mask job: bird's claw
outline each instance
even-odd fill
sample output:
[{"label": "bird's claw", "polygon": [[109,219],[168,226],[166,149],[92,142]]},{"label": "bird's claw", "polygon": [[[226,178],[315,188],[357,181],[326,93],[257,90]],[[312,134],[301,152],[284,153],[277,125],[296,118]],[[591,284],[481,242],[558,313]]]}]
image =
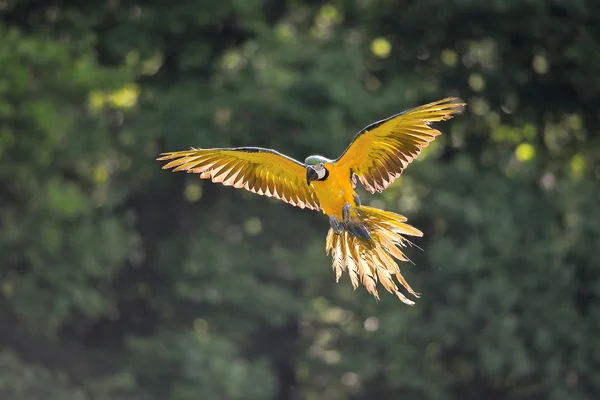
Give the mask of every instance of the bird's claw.
[{"label": "bird's claw", "polygon": [[350,211],[351,205],[348,203],[347,203],[343,206],[342,211],[342,215],[345,226],[346,225],[350,222]]},{"label": "bird's claw", "polygon": [[330,225],[333,230],[337,235],[341,234],[345,226],[342,222],[341,222],[333,215],[332,214],[329,218]]},{"label": "bird's claw", "polygon": [[330,225],[334,232],[339,235],[351,222],[350,217],[350,213],[351,205],[347,202],[342,209],[342,221],[339,220],[335,215],[331,215],[329,218]]},{"label": "bird's claw", "polygon": [[359,196],[357,195],[359,194],[355,194],[354,199],[355,205],[357,206],[361,206],[361,201]]}]

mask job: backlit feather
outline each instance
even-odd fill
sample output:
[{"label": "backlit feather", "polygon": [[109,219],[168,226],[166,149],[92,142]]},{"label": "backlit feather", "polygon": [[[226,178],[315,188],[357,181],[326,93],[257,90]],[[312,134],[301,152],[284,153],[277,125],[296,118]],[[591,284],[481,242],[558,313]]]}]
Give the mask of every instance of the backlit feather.
[{"label": "backlit feather", "polygon": [[329,230],[326,241],[326,252],[332,256],[332,267],[335,272],[337,281],[345,269],[347,269],[353,286],[356,289],[360,283],[374,296],[379,299],[377,287],[378,282],[389,292],[395,295],[405,304],[414,305],[413,301],[407,298],[400,290],[393,277],[411,294],[418,298],[419,294],[413,290],[401,273],[399,267],[394,258],[400,261],[410,261],[397,246],[404,246],[409,241],[402,235],[423,236],[420,231],[404,223],[406,218],[395,213],[366,206],[356,207],[357,217],[370,234],[371,239],[360,238],[345,230],[339,235],[335,234],[332,229]]},{"label": "backlit feather", "polygon": [[447,98],[412,109],[371,124],[360,131],[342,155],[334,163],[340,168],[346,168],[357,175],[358,179],[367,190],[372,193],[384,191],[420,153],[423,148],[429,145],[441,132],[429,126],[432,122],[444,121],[450,119],[465,104],[459,102],[454,98]]},{"label": "backlit feather", "polygon": [[312,188],[305,183],[305,165],[274,150],[250,147],[237,148],[195,149],[187,151],[170,152],[161,154],[158,160],[170,162],[163,166],[163,170],[173,168],[173,171],[185,171],[198,174],[203,179],[209,179],[213,182],[244,189],[260,195],[274,197],[297,207],[317,210],[321,209],[318,199]]}]

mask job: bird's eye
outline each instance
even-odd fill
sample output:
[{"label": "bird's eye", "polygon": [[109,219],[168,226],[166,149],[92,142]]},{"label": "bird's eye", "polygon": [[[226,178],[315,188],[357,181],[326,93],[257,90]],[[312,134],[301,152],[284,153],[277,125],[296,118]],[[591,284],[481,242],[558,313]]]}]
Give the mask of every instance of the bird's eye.
[{"label": "bird's eye", "polygon": [[324,168],[324,164],[322,161],[319,165],[319,168]]}]

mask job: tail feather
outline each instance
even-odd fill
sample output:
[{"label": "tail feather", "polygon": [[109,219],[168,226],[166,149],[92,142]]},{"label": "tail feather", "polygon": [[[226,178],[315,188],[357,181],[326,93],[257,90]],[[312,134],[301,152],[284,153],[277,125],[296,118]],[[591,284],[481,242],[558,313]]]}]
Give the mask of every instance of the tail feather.
[{"label": "tail feather", "polygon": [[335,272],[336,278],[336,282],[338,282],[343,272],[346,268],[345,253],[343,249],[343,245],[342,241],[338,240],[334,240],[334,230],[330,229],[327,236],[326,243],[326,248],[327,254],[332,253],[332,267]]},{"label": "tail feather", "polygon": [[[330,229],[327,236],[326,245],[327,254],[332,253],[332,266],[338,282],[343,272],[347,268],[354,290],[358,287],[360,282],[375,298],[379,299],[379,295],[376,282],[380,282],[387,291],[395,295],[405,304],[414,305],[413,301],[407,298],[399,289],[393,277],[412,295],[418,298],[419,294],[413,290],[401,273],[399,266],[394,259],[405,262],[411,261],[399,248],[412,243],[402,235],[423,236],[422,232],[415,228],[405,223],[406,218],[398,214],[366,206],[359,206],[355,208],[356,216],[353,229],[344,230],[341,234],[337,235]],[[355,226],[359,226],[368,233],[368,237],[362,234],[357,234]]]},{"label": "tail feather", "polygon": [[352,247],[350,242],[353,238],[346,232],[344,232],[344,237],[347,239],[343,241],[342,248],[346,256],[345,255],[346,268],[348,269],[352,284],[355,289],[359,286],[359,275],[361,279],[363,275],[363,271],[358,269],[351,254],[350,249]]}]

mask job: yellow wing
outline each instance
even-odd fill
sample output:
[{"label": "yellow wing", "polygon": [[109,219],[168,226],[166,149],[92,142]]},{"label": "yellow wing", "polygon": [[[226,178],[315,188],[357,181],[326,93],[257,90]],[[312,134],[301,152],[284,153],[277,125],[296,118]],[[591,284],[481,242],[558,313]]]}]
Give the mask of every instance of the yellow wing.
[{"label": "yellow wing", "polygon": [[380,192],[387,188],[420,153],[422,149],[435,139],[441,132],[430,127],[430,123],[450,119],[465,103],[459,103],[456,98],[447,98],[412,109],[371,124],[359,132],[343,154],[335,161],[335,165],[344,168],[348,168],[357,175],[360,181],[369,192]]},{"label": "yellow wing", "polygon": [[316,195],[311,187],[306,184],[306,170],[304,164],[273,150],[254,147],[198,149],[186,151],[169,152],[161,154],[160,161],[174,160],[163,166],[163,170],[175,167],[173,171],[184,171],[200,174],[200,178],[210,179],[214,182],[237,188],[243,188],[252,192],[270,197],[274,197],[297,207],[317,210],[321,209]]}]

